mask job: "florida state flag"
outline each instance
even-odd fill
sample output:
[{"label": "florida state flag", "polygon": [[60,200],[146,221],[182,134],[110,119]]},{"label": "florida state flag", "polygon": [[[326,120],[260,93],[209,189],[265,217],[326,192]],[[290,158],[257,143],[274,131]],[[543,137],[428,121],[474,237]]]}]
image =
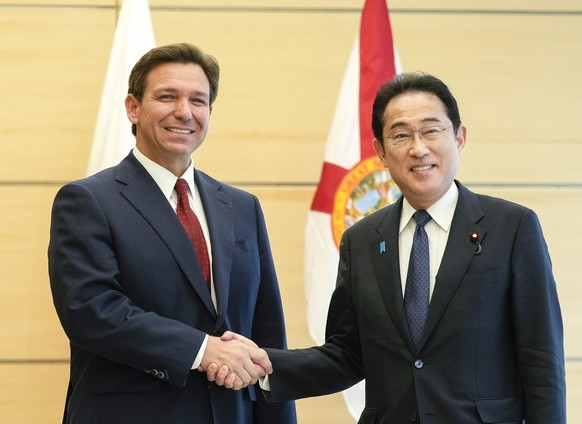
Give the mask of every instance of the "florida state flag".
[{"label": "florida state flag", "polygon": [[[334,117],[328,137],[321,176],[307,220],[305,238],[305,286],[307,301],[309,331],[315,342],[320,344],[324,343],[326,318],[330,299],[335,285],[337,271],[339,242],[345,229],[366,215],[396,200],[400,194],[387,169],[382,166],[372,146],[373,134],[371,128],[372,105],[377,91],[381,84],[393,78],[400,68],[393,40],[386,0],[366,0],[362,13],[360,31],[356,38],[344,76]],[[358,418],[364,406],[364,387],[362,382],[343,393],[351,415]]]}]

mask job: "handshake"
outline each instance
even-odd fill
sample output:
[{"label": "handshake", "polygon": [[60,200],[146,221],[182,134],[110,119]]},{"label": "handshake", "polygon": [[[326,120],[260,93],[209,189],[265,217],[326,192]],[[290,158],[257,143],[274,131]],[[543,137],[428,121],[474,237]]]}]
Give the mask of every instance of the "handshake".
[{"label": "handshake", "polygon": [[272,372],[272,365],[265,350],[259,348],[252,340],[231,331],[227,331],[220,337],[210,336],[202,361],[197,370],[201,372],[206,372],[209,381],[213,381],[218,385],[235,390],[239,390],[257,382],[261,378]]}]

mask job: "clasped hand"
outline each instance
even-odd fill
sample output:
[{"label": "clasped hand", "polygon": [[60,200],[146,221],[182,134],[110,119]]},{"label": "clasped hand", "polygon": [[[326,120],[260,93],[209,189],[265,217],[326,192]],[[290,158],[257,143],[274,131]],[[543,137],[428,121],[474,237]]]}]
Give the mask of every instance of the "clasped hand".
[{"label": "clasped hand", "polygon": [[220,337],[209,336],[207,347],[198,371],[206,372],[208,380],[230,389],[239,390],[257,382],[261,378],[272,372],[272,365],[265,350],[259,348],[252,340],[233,332],[227,331]]}]

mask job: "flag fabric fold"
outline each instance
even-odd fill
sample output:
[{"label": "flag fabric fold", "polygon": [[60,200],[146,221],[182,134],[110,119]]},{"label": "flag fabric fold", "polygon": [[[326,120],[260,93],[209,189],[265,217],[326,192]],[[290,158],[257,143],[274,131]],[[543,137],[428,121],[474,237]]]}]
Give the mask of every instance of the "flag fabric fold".
[{"label": "flag fabric fold", "polygon": [[128,154],[135,144],[135,139],[131,132],[131,124],[128,119],[125,110],[124,101],[127,94],[129,75],[133,66],[143,54],[155,47],[154,35],[148,0],[124,0],[119,15],[108,65],[104,86],[102,93],[87,171],[88,176],[107,167],[115,165]]},{"label": "flag fabric fold", "polygon": [[[328,136],[320,180],[308,215],[305,232],[304,273],[309,333],[316,343],[321,344],[325,341],[325,325],[329,303],[335,284],[339,257],[338,248],[343,231],[362,217],[396,200],[400,194],[388,171],[382,166],[373,149],[372,142],[371,118],[373,101],[379,86],[402,71],[393,40],[386,0],[366,0],[362,12],[360,30],[356,37],[343,78],[334,116]],[[363,382],[343,392],[349,412],[354,418],[358,419],[364,406],[364,386]]]}]

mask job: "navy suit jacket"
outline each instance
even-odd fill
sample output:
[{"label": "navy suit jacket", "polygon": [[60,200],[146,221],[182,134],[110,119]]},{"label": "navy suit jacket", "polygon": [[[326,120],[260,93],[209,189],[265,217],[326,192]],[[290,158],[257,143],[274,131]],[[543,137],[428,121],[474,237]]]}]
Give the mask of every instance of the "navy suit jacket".
[{"label": "navy suit jacket", "polygon": [[278,285],[262,210],[256,196],[216,181],[200,171],[195,171],[195,181],[205,209],[212,246],[212,270],[217,299],[216,311],[204,281],[192,246],[173,209],[149,174],[131,153],[118,165],[82,180],[67,184],[58,193],[53,204],[49,250],[49,271],[54,303],[63,328],[70,340],[71,358],[70,380],[64,422],[77,424],[92,423],[114,424],[143,423],[159,424],[208,423],[221,424],[296,423],[294,403],[265,407],[257,404],[253,387],[234,392],[208,382],[205,373],[190,370],[206,334],[220,335],[227,329],[243,334],[263,346],[286,348],[284,320]]},{"label": "navy suit jacket", "polygon": [[[365,378],[366,382],[366,403],[359,424],[419,422],[423,424],[488,423],[566,424],[563,328],[560,309],[550,259],[539,222],[533,211],[510,202],[473,193],[457,182],[459,196],[442,262],[438,271],[423,336],[418,349],[413,347],[406,320],[400,274],[398,236],[402,200],[364,218],[345,232],[341,244],[337,286],[331,299],[326,331],[326,343],[320,347],[286,351],[267,349],[275,369],[269,378],[271,386],[270,400],[275,401],[320,395],[342,390]],[[469,239],[471,232],[479,234],[481,249]]]}]

